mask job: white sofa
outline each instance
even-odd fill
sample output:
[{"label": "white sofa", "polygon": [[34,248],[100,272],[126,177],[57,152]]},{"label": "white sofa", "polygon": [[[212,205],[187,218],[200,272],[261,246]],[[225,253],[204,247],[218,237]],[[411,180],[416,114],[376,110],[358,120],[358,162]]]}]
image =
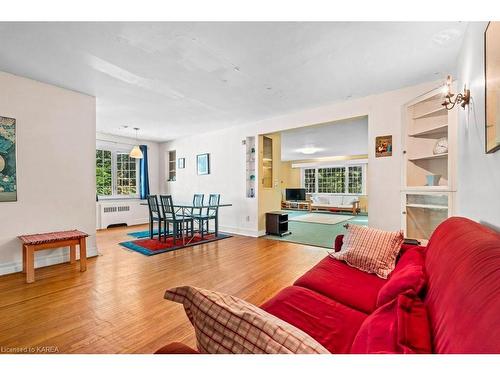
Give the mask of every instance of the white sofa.
[{"label": "white sofa", "polygon": [[351,212],[355,214],[359,213],[359,196],[354,195],[330,194],[310,194],[311,210],[319,210],[340,211],[344,211]]}]

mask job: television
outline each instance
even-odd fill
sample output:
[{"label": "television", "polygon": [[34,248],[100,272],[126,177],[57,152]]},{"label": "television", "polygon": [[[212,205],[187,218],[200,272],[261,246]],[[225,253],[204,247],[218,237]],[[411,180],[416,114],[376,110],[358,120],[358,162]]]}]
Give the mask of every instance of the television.
[{"label": "television", "polygon": [[286,200],[287,201],[305,201],[306,199],[306,190],[303,188],[288,188],[285,190]]}]

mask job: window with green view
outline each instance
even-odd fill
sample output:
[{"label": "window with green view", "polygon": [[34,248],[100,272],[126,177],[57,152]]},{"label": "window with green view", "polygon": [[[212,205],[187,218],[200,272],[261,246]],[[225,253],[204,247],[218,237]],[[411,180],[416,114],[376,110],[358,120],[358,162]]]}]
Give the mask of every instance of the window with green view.
[{"label": "window with green view", "polygon": [[138,191],[138,164],[136,159],[130,157],[128,153],[100,149],[96,149],[96,194],[99,196],[136,196]]},{"label": "window with green view", "polygon": [[96,191],[97,195],[101,196],[105,196],[112,195],[112,155],[111,151],[101,150],[96,150]]}]

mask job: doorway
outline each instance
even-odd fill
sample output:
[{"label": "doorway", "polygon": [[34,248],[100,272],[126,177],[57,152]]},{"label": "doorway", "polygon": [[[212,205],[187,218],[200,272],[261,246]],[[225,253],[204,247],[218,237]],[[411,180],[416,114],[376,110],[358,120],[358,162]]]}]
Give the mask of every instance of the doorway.
[{"label": "doorway", "polygon": [[271,235],[266,236],[269,238],[312,245],[331,249],[336,236],[345,232],[345,223],[368,225],[368,188],[367,184],[368,162],[368,116],[363,116],[343,120],[261,135],[259,139],[259,177],[259,230],[266,230],[266,212],[281,210],[288,215],[288,230],[292,233],[282,237]]}]

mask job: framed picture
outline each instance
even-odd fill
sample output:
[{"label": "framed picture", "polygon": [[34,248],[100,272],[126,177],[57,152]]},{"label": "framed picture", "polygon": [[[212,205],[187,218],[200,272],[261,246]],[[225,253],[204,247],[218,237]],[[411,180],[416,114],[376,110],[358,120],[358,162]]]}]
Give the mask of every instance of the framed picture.
[{"label": "framed picture", "polygon": [[16,119],[0,116],[0,202],[12,202],[17,201],[17,187],[16,176],[17,172],[16,157]]},{"label": "framed picture", "polygon": [[376,137],[375,148],[375,156],[378,157],[383,157],[392,156],[392,135],[387,135],[389,136],[380,136]]},{"label": "framed picture", "polygon": [[177,162],[178,166],[177,164],[178,169],[184,169],[185,167],[185,158],[178,158]]},{"label": "framed picture", "polygon": [[492,153],[500,149],[500,22],[490,22],[485,31],[485,107],[485,149],[486,153]]},{"label": "framed picture", "polygon": [[206,175],[210,174],[210,169],[209,154],[208,153],[204,154],[197,155],[197,174],[200,175]]}]

